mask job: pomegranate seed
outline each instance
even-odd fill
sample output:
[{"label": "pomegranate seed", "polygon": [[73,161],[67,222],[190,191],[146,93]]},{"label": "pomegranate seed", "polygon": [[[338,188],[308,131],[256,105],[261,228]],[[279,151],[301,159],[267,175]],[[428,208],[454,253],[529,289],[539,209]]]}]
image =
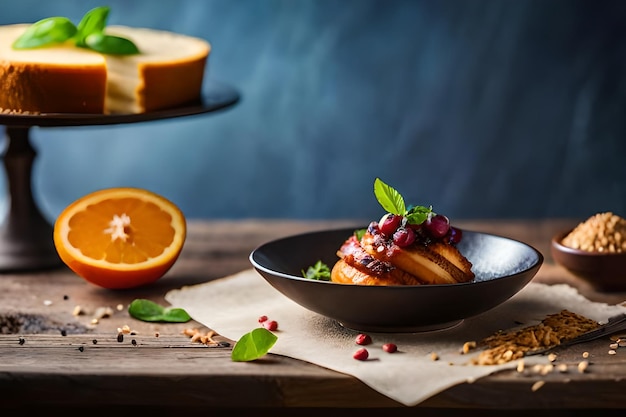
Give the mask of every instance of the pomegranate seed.
[{"label": "pomegranate seed", "polygon": [[274,331],[278,329],[278,323],[274,320],[268,320],[264,322],[263,321],[263,325],[267,330],[271,331]]},{"label": "pomegranate seed", "polygon": [[265,315],[263,315],[259,317],[258,320],[259,323],[262,323],[268,320],[268,317]]},{"label": "pomegranate seed", "polygon": [[403,217],[398,215],[395,215],[391,213],[388,213],[383,216],[379,222],[379,229],[381,233],[388,236],[392,236],[401,224]]},{"label": "pomegranate seed", "polygon": [[386,352],[391,353],[393,353],[397,351],[397,346],[393,343],[386,343],[382,345],[382,349]]},{"label": "pomegranate seed", "polygon": [[356,341],[355,339],[356,344],[361,345],[367,345],[373,342],[370,336],[366,334],[360,334],[356,336]]},{"label": "pomegranate seed", "polygon": [[416,236],[414,230],[411,228],[399,228],[393,235],[393,241],[397,246],[401,247],[405,247],[410,245],[415,242]]},{"label": "pomegranate seed", "polygon": [[368,359],[369,353],[366,348],[360,348],[353,354],[353,358],[357,360],[364,361]]}]

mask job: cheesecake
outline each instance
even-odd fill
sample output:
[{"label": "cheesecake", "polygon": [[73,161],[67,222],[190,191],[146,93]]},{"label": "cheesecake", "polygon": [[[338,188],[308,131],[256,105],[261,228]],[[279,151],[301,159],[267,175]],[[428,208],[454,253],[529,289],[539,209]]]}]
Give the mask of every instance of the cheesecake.
[{"label": "cheesecake", "polygon": [[203,80],[211,45],[203,39],[166,31],[124,26],[108,26],[105,33],[128,38],[136,44],[141,53],[132,55],[108,55],[77,46],[70,41],[34,49],[13,49],[12,44],[28,28],[28,24],[0,25],[0,113],[18,114],[73,113],[108,114],[141,113],[167,109],[198,102],[201,98]]}]

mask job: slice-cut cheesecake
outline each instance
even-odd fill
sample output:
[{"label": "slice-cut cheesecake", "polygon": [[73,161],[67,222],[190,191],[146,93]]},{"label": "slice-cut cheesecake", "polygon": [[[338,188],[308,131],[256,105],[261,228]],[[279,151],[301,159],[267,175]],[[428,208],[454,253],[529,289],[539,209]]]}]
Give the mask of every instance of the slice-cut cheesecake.
[{"label": "slice-cut cheesecake", "polygon": [[12,43],[28,28],[28,24],[0,26],[0,113],[139,113],[170,108],[200,100],[206,63],[211,47],[207,41],[197,38],[165,31],[121,26],[111,26],[106,29],[107,34],[122,36],[132,40],[140,50],[140,54],[127,56],[105,55],[87,49],[76,47],[72,42],[26,50],[13,50]]}]

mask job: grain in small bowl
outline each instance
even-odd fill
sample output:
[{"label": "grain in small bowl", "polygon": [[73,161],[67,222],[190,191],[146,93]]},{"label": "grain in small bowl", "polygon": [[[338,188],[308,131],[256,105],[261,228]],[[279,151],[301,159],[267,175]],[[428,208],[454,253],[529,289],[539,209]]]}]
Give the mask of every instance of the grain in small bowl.
[{"label": "grain in small bowl", "polygon": [[617,292],[626,291],[626,219],[611,212],[604,212],[593,215],[572,229],[559,233],[553,237],[551,244],[551,253],[555,261],[576,276],[589,283],[594,289],[604,292]]}]

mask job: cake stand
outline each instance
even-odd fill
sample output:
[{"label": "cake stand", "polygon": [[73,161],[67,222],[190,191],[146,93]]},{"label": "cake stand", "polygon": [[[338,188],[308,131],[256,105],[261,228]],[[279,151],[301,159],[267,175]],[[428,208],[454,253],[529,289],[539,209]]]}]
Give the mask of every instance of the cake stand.
[{"label": "cake stand", "polygon": [[50,113],[33,115],[0,113],[0,125],[5,125],[6,137],[6,148],[3,161],[7,176],[8,194],[8,210],[0,228],[0,272],[14,272],[54,268],[61,265],[61,261],[57,254],[53,241],[53,227],[42,215],[33,197],[31,185],[32,166],[37,154],[31,145],[29,133],[31,127],[55,127],[88,126],[134,123],[203,114],[225,109],[234,105],[239,101],[239,93],[229,86],[213,81],[206,81],[202,98],[197,102],[171,109],[138,114],[78,114]]}]

